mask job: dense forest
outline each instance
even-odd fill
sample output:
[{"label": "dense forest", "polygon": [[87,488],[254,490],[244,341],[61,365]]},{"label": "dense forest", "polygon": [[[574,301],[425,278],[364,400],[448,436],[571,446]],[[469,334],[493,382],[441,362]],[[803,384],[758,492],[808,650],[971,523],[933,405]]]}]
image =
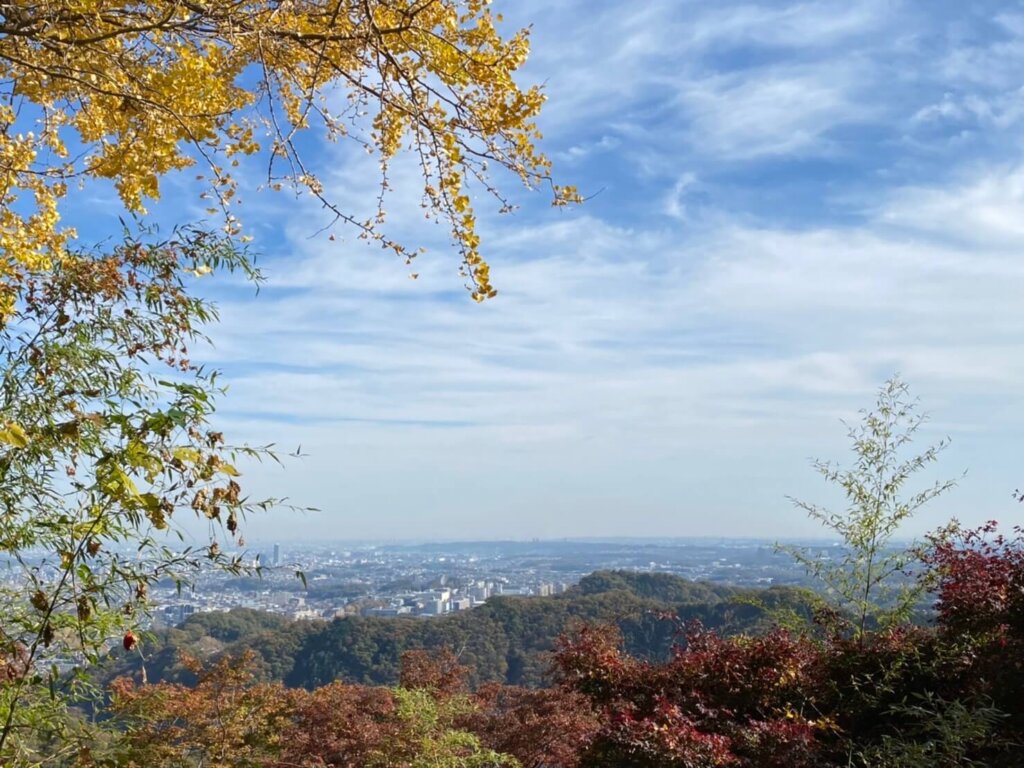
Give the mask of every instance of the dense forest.
[{"label": "dense forest", "polygon": [[[245,609],[193,615],[177,628],[159,632],[147,648],[145,666],[149,681],[194,682],[194,674],[180,664],[181,654],[204,659],[253,653],[252,668],[260,679],[310,689],[336,681],[374,685],[395,685],[399,682],[401,657],[405,651],[452,649],[470,672],[469,681],[474,687],[486,682],[535,687],[551,682],[551,655],[560,636],[581,623],[616,624],[628,652],[642,658],[667,659],[680,621],[695,620],[726,635],[764,631],[781,615],[810,617],[812,604],[807,594],[794,588],[742,589],[690,581],[672,575],[609,571],[592,573],[563,595],[548,597],[493,597],[474,610],[432,619],[414,618],[344,617],[329,622],[292,622],[275,615]],[[144,661],[136,654],[124,654],[124,659],[112,667],[113,675],[139,672]]]},{"label": "dense forest", "polygon": [[[122,734],[109,748],[90,750],[81,765],[101,765],[105,759],[138,766],[248,765],[265,767],[448,766],[556,768],[715,768],[781,768],[1019,766],[1024,752],[1024,539],[1019,530],[1003,538],[992,523],[980,529],[951,531],[922,554],[921,580],[935,592],[935,614],[928,627],[901,622],[858,628],[856,616],[789,590],[742,592],[648,574],[597,572],[564,598],[500,599],[463,617],[403,622],[340,619],[330,624],[286,624],[276,617],[245,611],[197,616],[167,635],[157,656],[177,651],[181,666],[160,671],[185,681],[152,683],[122,677],[110,683],[111,699],[103,714]],[[279,676],[312,686],[297,689],[266,678],[271,668],[258,646],[290,637],[291,671]],[[507,683],[513,673],[530,682],[506,660],[510,651],[545,657],[550,674],[538,688]],[[380,675],[385,685],[330,681],[327,675]],[[472,631],[487,639],[464,654],[452,642],[472,645]],[[672,619],[666,606],[675,604],[681,612]],[[310,669],[321,679],[298,679]],[[206,661],[187,654],[205,649]]]}]

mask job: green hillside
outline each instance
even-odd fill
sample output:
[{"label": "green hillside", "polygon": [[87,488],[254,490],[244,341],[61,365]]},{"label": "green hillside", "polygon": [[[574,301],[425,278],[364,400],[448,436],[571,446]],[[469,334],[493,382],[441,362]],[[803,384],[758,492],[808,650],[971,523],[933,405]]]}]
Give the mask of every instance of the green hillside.
[{"label": "green hillside", "polygon": [[[765,630],[780,610],[809,614],[807,596],[793,588],[743,589],[692,581],[671,575],[602,570],[590,575],[564,594],[550,597],[496,596],[474,610],[431,619],[413,618],[346,617],[327,622],[292,622],[279,616],[246,609],[194,615],[177,628],[159,632],[148,645],[146,668],[148,679],[190,682],[190,674],[178,662],[181,652],[205,658],[254,650],[264,680],[279,680],[292,687],[312,688],[337,680],[356,683],[391,685],[397,683],[400,657],[405,650],[450,648],[473,672],[473,684],[494,681],[535,687],[547,681],[551,652],[559,635],[578,622],[616,623],[620,627],[630,654],[656,659],[665,657],[678,628],[678,620],[696,620],[725,634]],[[113,674],[135,673],[140,663],[136,658],[120,658],[113,664]]]}]

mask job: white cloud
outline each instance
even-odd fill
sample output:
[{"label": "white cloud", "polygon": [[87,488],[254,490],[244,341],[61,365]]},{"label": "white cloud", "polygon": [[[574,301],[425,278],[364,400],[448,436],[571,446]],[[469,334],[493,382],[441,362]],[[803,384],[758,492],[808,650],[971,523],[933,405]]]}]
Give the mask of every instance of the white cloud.
[{"label": "white cloud", "polygon": [[689,192],[697,182],[697,176],[692,173],[684,173],[677,180],[670,191],[665,197],[663,208],[665,215],[678,220],[686,220],[689,216],[686,198]]},{"label": "white cloud", "polygon": [[948,188],[910,188],[900,191],[880,214],[880,219],[888,224],[915,231],[923,235],[946,242],[950,241],[1001,249],[1019,250],[1024,244],[1024,165],[996,168]]},{"label": "white cloud", "polygon": [[[540,76],[552,97],[542,123],[558,139],[587,126],[587,121],[614,121],[623,133],[658,120],[656,129],[668,143],[688,136],[697,152],[737,160],[817,146],[819,137],[832,126],[871,117],[874,110],[863,87],[871,78],[871,62],[861,51],[876,45],[867,33],[882,29],[894,20],[893,4],[873,1],[852,3],[788,3],[775,6],[661,2],[645,3],[624,14],[620,6],[588,3],[527,4],[508,9],[514,23],[537,22],[534,37],[535,56],[524,77]],[[770,56],[767,63],[724,74],[714,67],[714,57],[751,44],[799,53],[800,62],[779,67]],[[847,51],[840,46],[856,41]]]},{"label": "white cloud", "polygon": [[716,44],[725,41],[733,43],[757,43],[802,49],[833,46],[842,43],[851,37],[875,31],[895,15],[895,4],[875,0],[854,2],[829,0],[825,2],[805,2],[764,5],[713,6],[692,25],[690,39],[694,43]]},{"label": "white cloud", "polygon": [[[298,265],[280,296],[272,285],[262,300],[226,306],[223,360],[255,366],[234,375],[225,415],[255,433],[281,434],[319,455],[311,466],[351,463],[375,479],[379,461],[413,469],[410,482],[451,483],[437,490],[451,514],[428,504],[443,524],[468,509],[457,485],[464,480],[459,456],[483,463],[483,476],[510,474],[527,487],[568,455],[569,486],[580,493],[587,466],[595,467],[594,489],[617,499],[629,498],[639,462],[663,490],[644,493],[657,525],[668,525],[663,513],[676,494],[700,494],[710,506],[724,502],[703,484],[721,481],[722,468],[764,450],[773,452],[757,459],[793,478],[796,493],[809,478],[801,459],[819,446],[838,446],[838,418],[867,403],[876,384],[896,369],[940,404],[964,392],[1019,400],[1024,389],[1024,365],[1014,351],[1024,329],[1017,293],[1024,262],[1001,246],[984,248],[932,244],[943,212],[935,213],[928,233],[910,237],[892,224],[917,197],[963,200],[998,182],[988,178],[960,190],[900,192],[866,226],[805,231],[722,226],[683,246],[671,230],[632,232],[581,215],[560,223],[495,230],[491,240],[503,277],[503,298],[482,307],[415,285],[408,288],[370,260],[328,258],[315,250]],[[420,492],[413,486],[382,495],[358,489],[351,502],[381,515],[417,505]],[[300,469],[302,500],[331,509],[338,493],[334,472],[311,478]],[[992,430],[984,412],[963,407],[943,420],[965,433]],[[503,498],[471,502],[487,515],[506,515],[515,498],[526,504],[535,491],[509,489]],[[670,481],[677,463],[686,459],[696,474]],[[770,497],[751,487],[751,504],[775,504]],[[263,421],[283,415],[299,420],[293,424]],[[417,536],[430,528],[406,521]],[[563,533],[583,520],[569,515]],[[269,362],[292,367],[276,371],[263,368]],[[516,261],[517,251],[534,257]]]},{"label": "white cloud", "polygon": [[691,143],[697,151],[728,159],[745,159],[765,155],[794,154],[812,149],[824,151],[823,135],[837,124],[869,119],[870,114],[848,98],[849,84],[842,81],[849,75],[843,68],[834,68],[826,75],[816,67],[792,71],[770,71],[758,74],[734,73],[684,82],[679,85],[678,101],[684,117],[691,121]]},{"label": "white cloud", "polygon": [[[303,447],[312,456],[284,475],[254,471],[255,482],[326,510],[316,525],[338,535],[424,536],[726,533],[737,530],[768,536],[813,531],[789,511],[783,494],[812,495],[807,455],[838,455],[843,449],[840,417],[855,418],[882,379],[899,369],[937,416],[931,435],[954,435],[953,475],[966,464],[974,469],[960,499],[978,518],[1002,515],[1020,469],[1011,459],[1024,417],[1024,364],[1017,353],[1024,330],[1019,294],[1024,272],[1024,176],[1018,152],[1003,145],[1000,157],[932,161],[916,179],[874,157],[895,152],[901,132],[969,119],[990,135],[1009,125],[1012,102],[958,85],[946,100],[931,93],[908,97],[907,83],[933,82],[920,37],[888,28],[893,15],[912,13],[913,5],[886,3],[681,4],[664,2],[625,11],[621,4],[527,4],[512,13],[537,18],[535,74],[550,85],[555,154],[589,180],[608,178],[610,191],[580,212],[539,213],[528,205],[516,218],[481,217],[500,296],[478,307],[463,294],[443,229],[419,223],[417,179],[407,166],[395,165],[394,233],[433,247],[413,268],[357,242],[308,239],[321,221],[314,207],[297,216],[269,215],[263,225],[280,228],[282,242],[267,266],[273,280],[259,300],[226,300],[214,360],[228,368],[232,389],[220,416],[238,435]],[[326,181],[345,205],[365,208],[373,196],[374,160],[331,155],[338,168]],[[940,37],[945,68],[959,67],[958,84],[994,82],[983,74],[1012,51],[954,51],[967,44]],[[731,191],[719,180],[756,160],[795,161],[810,157],[845,160],[810,177],[739,175]],[[838,219],[826,199],[845,195],[857,217]],[[798,181],[826,202],[787,198]],[[930,523],[953,509],[940,506]]]}]

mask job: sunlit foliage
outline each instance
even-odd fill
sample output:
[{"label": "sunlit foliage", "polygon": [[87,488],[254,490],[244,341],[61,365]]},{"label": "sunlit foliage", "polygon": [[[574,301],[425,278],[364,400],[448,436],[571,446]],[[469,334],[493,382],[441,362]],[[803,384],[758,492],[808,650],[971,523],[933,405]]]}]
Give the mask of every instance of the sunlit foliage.
[{"label": "sunlit foliage", "polygon": [[[222,2],[89,0],[0,2],[0,286],[6,295],[2,309],[9,313],[25,271],[61,261],[73,232],[60,224],[62,207],[76,186],[98,179],[111,179],[127,210],[137,213],[160,194],[160,180],[167,173],[195,166],[205,182],[210,213],[222,213],[228,234],[241,233],[239,187],[231,171],[243,155],[264,154],[267,187],[289,185],[314,195],[333,217],[354,226],[360,234],[410,259],[417,252],[382,232],[390,159],[404,149],[413,152],[422,175],[422,204],[428,215],[446,220],[477,300],[494,295],[489,269],[480,252],[470,182],[493,194],[504,211],[510,206],[489,177],[489,168],[505,168],[530,187],[547,184],[557,205],[579,199],[574,189],[553,184],[548,160],[535,149],[535,119],[545,98],[537,87],[521,89],[512,78],[529,53],[527,30],[503,35],[485,0],[226,0]],[[365,220],[337,206],[325,190],[322,171],[299,151],[300,136],[309,130],[322,141],[353,140],[378,156],[382,172],[377,214]]]},{"label": "sunlit foliage", "polygon": [[[97,750],[84,753],[79,763],[83,767],[110,759],[121,765],[167,768],[192,765],[225,768],[244,766],[307,768],[519,768],[516,758],[484,747],[477,736],[458,724],[478,707],[474,699],[465,692],[436,687],[418,687],[428,662],[425,657],[416,659],[417,669],[401,688],[370,688],[335,683],[310,692],[254,682],[250,669],[251,656],[233,660],[225,658],[205,669],[193,661],[186,661],[198,676],[198,684],[191,688],[166,684],[139,687],[124,679],[115,686],[112,711],[124,731],[124,737],[104,754]],[[452,656],[443,654],[438,663],[450,666]],[[433,680],[445,677],[443,669]]]},{"label": "sunlit foliage", "polygon": [[874,409],[861,412],[861,422],[848,428],[852,459],[849,466],[818,460],[813,466],[825,480],[841,489],[848,507],[840,511],[796,499],[793,503],[840,538],[842,544],[834,556],[822,557],[819,550],[790,546],[779,547],[800,562],[824,587],[826,598],[838,609],[849,614],[853,631],[861,635],[871,624],[890,624],[906,620],[925,587],[906,580],[908,568],[917,558],[914,548],[894,546],[894,536],[922,507],[956,486],[954,480],[935,481],[915,490],[907,486],[936,460],[949,443],[945,439],[918,452],[911,447],[914,439],[926,419],[903,381],[894,376],[879,389]]},{"label": "sunlit foliage", "polygon": [[[273,502],[248,500],[242,491],[234,463],[239,454],[259,458],[263,452],[231,445],[208,423],[220,390],[215,375],[190,360],[190,347],[202,339],[202,325],[214,317],[213,307],[186,292],[186,275],[214,267],[252,272],[246,260],[221,236],[187,229],[166,240],[128,237],[120,246],[98,253],[78,253],[49,267],[26,272],[22,297],[0,330],[0,552],[6,573],[0,592],[0,762],[6,765],[54,759],[77,743],[75,722],[63,715],[68,703],[90,697],[88,668],[104,656],[112,639],[138,654],[139,636],[133,631],[146,607],[149,585],[162,578],[176,578],[199,559],[237,570],[242,562],[224,556],[216,542],[220,531],[235,537],[244,514]],[[210,522],[211,544],[197,551],[171,549],[175,516],[187,512]],[[79,665],[75,674],[58,673],[57,662]]]},{"label": "sunlit foliage", "polygon": [[855,635],[827,624],[799,633],[778,629],[755,635],[724,637],[694,622],[680,626],[679,641],[668,659],[650,660],[625,652],[618,629],[605,625],[580,626],[560,639],[554,659],[557,682],[536,690],[490,683],[473,692],[465,682],[473,675],[449,649],[403,653],[399,687],[374,687],[335,681],[310,691],[257,680],[254,654],[226,655],[204,666],[185,658],[195,675],[194,685],[116,683],[110,712],[120,731],[108,743],[80,753],[78,765],[215,766],[394,768],[453,766],[548,768],[792,768],[912,768],[923,765],[1016,768],[1024,740],[1020,587],[1024,549],[1019,533],[1001,538],[990,527],[935,541],[923,562],[937,588],[938,610],[935,627],[896,625]]}]

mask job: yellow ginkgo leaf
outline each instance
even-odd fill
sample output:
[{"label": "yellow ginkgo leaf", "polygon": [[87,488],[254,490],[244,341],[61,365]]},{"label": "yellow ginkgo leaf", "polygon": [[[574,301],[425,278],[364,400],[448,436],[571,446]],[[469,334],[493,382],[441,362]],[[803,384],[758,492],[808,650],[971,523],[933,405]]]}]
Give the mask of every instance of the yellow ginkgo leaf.
[{"label": "yellow ginkgo leaf", "polygon": [[172,457],[182,462],[193,463],[198,462],[201,458],[201,453],[196,449],[182,446],[175,448],[172,452]]},{"label": "yellow ginkgo leaf", "polygon": [[18,424],[8,421],[0,431],[0,442],[10,445],[17,448],[24,448],[28,446],[30,441],[24,429]]}]

